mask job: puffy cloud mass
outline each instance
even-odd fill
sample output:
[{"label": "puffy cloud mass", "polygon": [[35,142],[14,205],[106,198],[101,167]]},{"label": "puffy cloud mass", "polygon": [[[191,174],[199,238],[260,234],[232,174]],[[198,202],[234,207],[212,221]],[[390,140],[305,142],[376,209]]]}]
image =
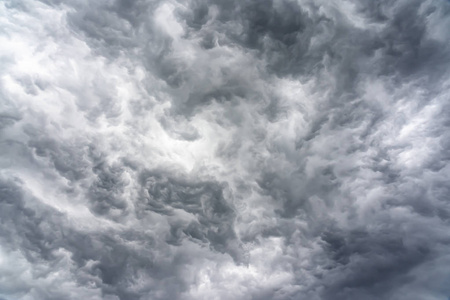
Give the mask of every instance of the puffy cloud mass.
[{"label": "puffy cloud mass", "polygon": [[441,0],[109,0],[4,0],[0,5],[0,299],[83,299],[136,300],[216,299],[407,300],[447,300],[450,290],[450,1]]}]

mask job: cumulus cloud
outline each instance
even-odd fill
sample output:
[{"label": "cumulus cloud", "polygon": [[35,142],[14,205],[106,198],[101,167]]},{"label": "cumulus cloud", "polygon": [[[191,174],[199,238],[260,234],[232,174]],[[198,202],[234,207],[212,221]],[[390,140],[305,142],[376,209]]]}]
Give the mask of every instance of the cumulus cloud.
[{"label": "cumulus cloud", "polygon": [[0,2],[0,286],[0,299],[412,299],[447,299],[450,295],[450,232],[450,136],[449,75],[450,47],[450,5],[448,1],[246,0],[100,1],[24,0]]}]

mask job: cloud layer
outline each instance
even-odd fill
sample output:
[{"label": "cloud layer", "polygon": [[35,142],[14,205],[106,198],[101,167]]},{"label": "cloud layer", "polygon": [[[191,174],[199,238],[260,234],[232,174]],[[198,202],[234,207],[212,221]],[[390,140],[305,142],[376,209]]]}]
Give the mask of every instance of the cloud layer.
[{"label": "cloud layer", "polygon": [[447,299],[450,295],[450,92],[450,2],[442,0],[423,1],[221,0],[117,1],[8,0],[0,3],[0,284],[0,299],[313,299],[424,299]]}]

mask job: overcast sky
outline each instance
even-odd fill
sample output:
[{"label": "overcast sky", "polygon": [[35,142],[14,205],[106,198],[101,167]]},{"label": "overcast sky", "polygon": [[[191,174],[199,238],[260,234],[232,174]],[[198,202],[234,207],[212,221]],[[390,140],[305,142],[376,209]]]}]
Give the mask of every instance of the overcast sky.
[{"label": "overcast sky", "polygon": [[0,5],[0,300],[103,299],[114,300],[285,300],[447,300],[450,296],[450,1],[441,0],[181,0],[1,0]]}]

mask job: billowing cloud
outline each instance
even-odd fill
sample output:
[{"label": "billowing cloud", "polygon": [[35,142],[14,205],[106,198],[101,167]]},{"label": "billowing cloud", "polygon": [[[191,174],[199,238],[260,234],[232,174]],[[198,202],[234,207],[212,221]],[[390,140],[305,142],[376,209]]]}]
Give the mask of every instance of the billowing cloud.
[{"label": "billowing cloud", "polygon": [[450,254],[450,111],[449,101],[450,71],[450,5],[448,1],[379,1],[243,0],[106,1],[17,0],[0,2],[0,299],[393,299],[447,299],[450,295]]}]

